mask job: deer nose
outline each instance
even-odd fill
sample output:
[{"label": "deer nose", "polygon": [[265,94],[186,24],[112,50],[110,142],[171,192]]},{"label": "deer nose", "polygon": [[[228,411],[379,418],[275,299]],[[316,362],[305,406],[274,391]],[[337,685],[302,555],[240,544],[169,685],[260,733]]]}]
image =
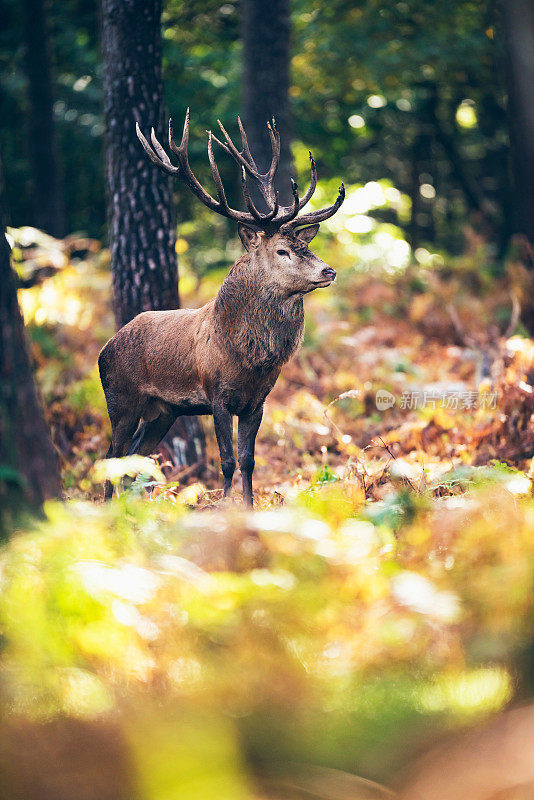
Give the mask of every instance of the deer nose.
[{"label": "deer nose", "polygon": [[330,279],[333,281],[336,277],[336,272],[333,268],[329,267],[325,267],[322,271],[322,273],[321,273],[325,278]]}]

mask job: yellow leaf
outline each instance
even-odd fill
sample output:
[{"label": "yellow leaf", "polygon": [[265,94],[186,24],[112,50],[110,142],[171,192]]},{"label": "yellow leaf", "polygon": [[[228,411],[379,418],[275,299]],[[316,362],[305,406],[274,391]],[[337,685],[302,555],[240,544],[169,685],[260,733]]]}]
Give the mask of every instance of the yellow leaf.
[{"label": "yellow leaf", "polygon": [[93,478],[96,482],[101,483],[106,480],[110,480],[114,483],[118,483],[124,476],[134,477],[140,474],[147,475],[159,482],[165,483],[165,478],[161,470],[152,459],[138,455],[133,455],[120,458],[113,458],[100,460],[95,463],[92,470]]},{"label": "yellow leaf", "polygon": [[206,487],[202,483],[198,482],[186,487],[179,493],[178,498],[182,503],[189,505],[193,505],[197,503],[199,499],[206,491]]}]

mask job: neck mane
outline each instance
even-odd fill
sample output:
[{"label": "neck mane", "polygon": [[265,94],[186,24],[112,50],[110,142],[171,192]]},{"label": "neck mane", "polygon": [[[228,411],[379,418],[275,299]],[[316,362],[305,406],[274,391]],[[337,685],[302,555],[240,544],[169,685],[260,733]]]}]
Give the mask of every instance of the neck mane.
[{"label": "neck mane", "polygon": [[225,347],[230,346],[245,368],[262,371],[282,366],[293,355],[301,341],[304,325],[303,299],[301,294],[283,297],[274,285],[268,283],[263,275],[251,268],[250,258],[248,254],[237,261],[223,282],[215,301],[216,334]]}]

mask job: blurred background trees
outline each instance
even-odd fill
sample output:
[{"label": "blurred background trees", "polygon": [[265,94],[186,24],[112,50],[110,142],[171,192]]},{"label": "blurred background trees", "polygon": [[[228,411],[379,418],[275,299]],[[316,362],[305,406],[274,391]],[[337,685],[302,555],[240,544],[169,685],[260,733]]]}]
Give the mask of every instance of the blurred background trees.
[{"label": "blurred background trees", "polygon": [[[290,177],[291,173],[291,115],[289,93],[290,43],[290,9],[289,0],[274,0],[268,4],[268,11],[264,0],[251,0],[244,3],[242,8],[243,78],[242,113],[250,147],[262,172],[266,172],[271,162],[271,148],[266,125],[274,116],[281,136],[281,156],[276,185],[283,205],[291,205]],[[253,199],[263,207],[260,193],[255,189]]]},{"label": "blurred background trees", "polygon": [[526,236],[531,244],[534,242],[534,107],[532,101],[534,90],[534,5],[527,0],[508,0],[502,4],[507,58],[508,111],[514,183],[517,200],[515,207],[515,228]]},{"label": "blurred background trees", "polygon": [[[204,129],[213,127],[218,117],[230,128],[238,112],[245,117],[255,143],[265,116],[276,110],[285,143],[293,132],[293,157],[299,172],[306,167],[304,144],[313,148],[321,179],[344,177],[348,184],[387,179],[409,199],[409,212],[400,215],[390,208],[378,209],[374,214],[398,225],[412,244],[455,254],[464,251],[466,224],[488,241],[497,260],[503,256],[514,231],[528,232],[525,218],[532,219],[528,205],[528,169],[523,169],[532,138],[521,99],[529,85],[533,45],[521,1],[500,5],[492,0],[428,4],[421,0],[345,2],[338,0],[328,3],[278,0],[267,8],[257,0],[242,2],[188,2],[168,0],[163,8],[163,73],[167,104],[178,119],[189,104],[193,108],[191,162],[202,178],[206,170]],[[96,0],[69,0],[46,7],[52,69],[55,75],[53,114],[65,176],[63,198],[67,212],[67,228],[102,238],[105,226],[102,147],[103,127],[102,69],[98,43],[98,5]],[[10,220],[14,225],[36,220],[31,207],[32,168],[28,142],[29,124],[27,61],[16,1],[5,0],[5,24],[0,35],[0,137],[5,165]],[[175,186],[180,199],[178,222],[202,218],[198,206]],[[522,30],[522,39],[504,35],[514,24]],[[511,155],[514,159],[516,182],[511,189]],[[277,63],[262,61],[262,52],[268,51]],[[511,96],[507,117],[507,86]],[[289,79],[283,64],[289,59]]]},{"label": "blurred background trees", "polygon": [[[67,216],[66,225],[67,231],[80,230],[100,234],[104,233],[105,210],[104,172],[102,155],[103,117],[99,42],[99,18],[98,3],[91,0],[68,0],[60,4],[45,4],[51,70],[55,76],[53,91],[53,116],[63,174],[63,200]],[[29,141],[31,120],[28,102],[28,82],[26,76],[26,50],[24,30],[25,20],[19,3],[7,0],[2,9],[3,24],[0,33],[0,106],[2,119],[0,137],[5,176],[7,221],[11,224],[37,224],[33,211],[32,180]]]},{"label": "blurred background trees", "polygon": [[28,124],[28,137],[31,178],[32,211],[35,226],[59,238],[67,234],[62,179],[58,157],[53,107],[54,89],[52,81],[49,40],[43,0],[24,0],[25,57],[24,62],[27,84]]}]

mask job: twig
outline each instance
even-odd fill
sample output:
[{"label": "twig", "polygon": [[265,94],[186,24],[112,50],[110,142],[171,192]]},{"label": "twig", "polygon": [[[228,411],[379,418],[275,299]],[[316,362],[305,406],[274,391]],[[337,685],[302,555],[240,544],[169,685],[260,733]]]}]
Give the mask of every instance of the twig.
[{"label": "twig", "polygon": [[[381,436],[375,438],[377,438],[392,460],[397,461],[397,458],[386,443],[384,441]],[[414,492],[419,493],[414,484],[406,475],[402,474],[402,479],[411,487]],[[387,468],[391,462],[391,459],[386,466]]]}]

